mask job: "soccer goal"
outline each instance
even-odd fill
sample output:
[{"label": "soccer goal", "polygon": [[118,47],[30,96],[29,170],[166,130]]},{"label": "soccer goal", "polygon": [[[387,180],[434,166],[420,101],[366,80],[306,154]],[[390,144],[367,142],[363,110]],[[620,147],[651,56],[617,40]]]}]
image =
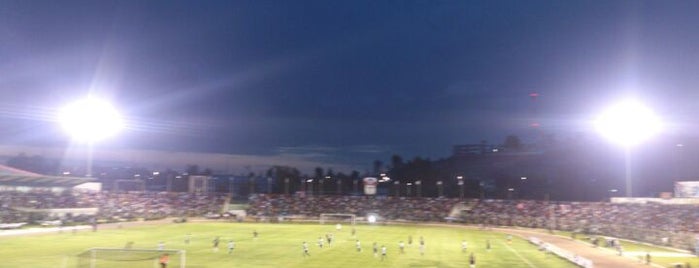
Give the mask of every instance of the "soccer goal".
[{"label": "soccer goal", "polygon": [[320,214],[319,220],[320,224],[331,223],[348,224],[355,225],[356,223],[356,215],[352,214],[343,214],[323,213],[325,214]]},{"label": "soccer goal", "polygon": [[184,250],[166,250],[144,249],[107,248],[92,248],[78,254],[78,268],[114,268],[118,267],[141,268],[160,268],[160,260],[163,255],[167,254],[168,262],[167,267],[178,268],[185,268],[186,254]]}]

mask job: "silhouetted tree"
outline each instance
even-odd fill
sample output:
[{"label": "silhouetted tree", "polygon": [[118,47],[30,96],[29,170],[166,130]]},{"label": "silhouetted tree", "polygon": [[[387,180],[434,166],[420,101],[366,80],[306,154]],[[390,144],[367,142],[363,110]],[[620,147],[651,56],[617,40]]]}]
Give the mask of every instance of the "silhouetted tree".
[{"label": "silhouetted tree", "polygon": [[199,175],[200,169],[198,165],[196,164],[191,164],[187,166],[186,171],[189,175]]},{"label": "silhouetted tree", "polygon": [[522,149],[522,145],[521,141],[519,137],[515,135],[508,135],[505,140],[503,145],[506,150],[511,151],[517,151]]},{"label": "silhouetted tree", "polygon": [[377,174],[381,173],[383,166],[383,162],[379,160],[375,160],[373,164],[373,174],[371,175],[379,175]]}]

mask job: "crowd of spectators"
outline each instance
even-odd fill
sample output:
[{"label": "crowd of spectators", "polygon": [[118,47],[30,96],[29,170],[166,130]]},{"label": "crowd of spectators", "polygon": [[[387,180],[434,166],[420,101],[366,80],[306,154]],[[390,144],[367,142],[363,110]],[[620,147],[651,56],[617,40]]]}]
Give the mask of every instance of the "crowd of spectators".
[{"label": "crowd of spectators", "polygon": [[[299,216],[315,218],[324,213],[354,214],[360,217],[373,213],[386,220],[431,221],[459,220],[466,223],[488,226],[514,226],[560,230],[593,235],[603,235],[683,248],[692,249],[696,241],[695,234],[699,233],[699,205],[672,205],[651,203],[641,204],[626,204],[603,202],[556,202],[525,200],[508,200],[474,199],[463,201],[458,199],[379,196],[295,196],[259,194],[251,197],[247,212],[249,216],[273,218],[281,216]],[[86,192],[74,191],[70,192],[32,191],[24,192],[7,191],[0,193],[0,223],[26,222],[37,218],[37,213],[26,213],[27,209],[31,211],[61,208],[97,208],[97,219],[106,221],[203,216],[208,213],[221,213],[229,198],[224,195],[189,193],[144,192]]]},{"label": "crowd of spectators", "polygon": [[699,206],[693,205],[672,205],[651,203],[641,204],[612,203],[608,202],[555,202],[512,200],[472,200],[461,215],[463,221],[473,224],[517,226],[535,228],[543,228],[595,235],[603,235],[629,239],[657,244],[679,247],[694,250],[695,234],[699,232]]},{"label": "crowd of spectators", "polygon": [[584,234],[610,236],[694,250],[695,234],[699,232],[699,206],[691,205],[641,204],[626,204],[603,202],[556,202],[525,200],[483,200],[473,199],[462,202],[458,199],[436,198],[418,198],[375,196],[310,196],[258,195],[251,198],[248,215],[260,217],[294,216],[317,217],[323,213],[331,213],[354,214],[361,217],[374,212],[385,220],[438,221],[456,220],[449,217],[455,208],[459,211],[457,220],[467,223],[488,226],[514,226],[567,231]]},{"label": "crowd of spectators", "polygon": [[179,193],[155,192],[102,192],[81,193],[77,195],[78,203],[89,207],[99,207],[98,218],[103,219],[113,219],[111,220],[144,218],[149,219],[162,218],[171,216],[184,217],[202,216],[208,213],[221,213],[223,206],[228,200],[226,196],[213,194]]},{"label": "crowd of spectators", "polygon": [[295,196],[259,194],[250,198],[251,203],[247,211],[248,215],[259,217],[294,216],[318,217],[321,213],[354,214],[360,216],[364,216],[370,213],[375,213],[384,219],[395,220],[424,221],[440,221],[447,217],[453,206],[461,201],[457,199],[437,198],[416,198],[381,196],[313,196],[305,197]]},{"label": "crowd of spectators", "polygon": [[36,209],[63,208],[69,208],[86,207],[80,205],[74,195],[69,192],[61,192],[57,193],[46,190],[34,190],[30,191],[3,191],[0,195],[0,205],[6,207],[18,207]]},{"label": "crowd of spectators", "polygon": [[39,211],[45,211],[47,215],[51,213],[45,210],[53,209],[86,208],[97,208],[97,215],[92,215],[100,220],[108,221],[131,220],[139,218],[150,219],[162,218],[171,216],[180,217],[202,216],[208,213],[221,213],[224,205],[228,199],[225,195],[190,193],[142,192],[85,192],[77,191],[67,192],[35,191],[22,192],[16,191],[7,191],[0,193],[0,223],[10,223],[28,219],[25,213],[21,211],[32,211],[35,219]]}]

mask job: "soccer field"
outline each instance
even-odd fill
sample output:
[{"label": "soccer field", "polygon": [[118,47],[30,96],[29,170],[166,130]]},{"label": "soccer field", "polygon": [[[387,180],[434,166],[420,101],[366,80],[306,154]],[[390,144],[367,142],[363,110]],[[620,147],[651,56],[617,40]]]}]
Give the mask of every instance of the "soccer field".
[{"label": "soccer field", "polygon": [[[265,224],[208,222],[198,223],[148,225],[117,229],[105,229],[94,232],[84,230],[76,233],[66,232],[54,234],[0,237],[0,267],[78,267],[78,254],[91,247],[122,248],[131,241],[133,248],[157,249],[159,241],[165,242],[165,249],[186,249],[186,267],[393,267],[468,267],[469,254],[473,253],[478,267],[576,267],[566,261],[552,255],[545,254],[523,239],[514,237],[511,243],[507,243],[506,234],[462,228],[413,225],[404,226],[356,225],[356,238],[351,235],[352,226],[345,225],[340,232],[331,224]],[[154,260],[139,261],[123,261],[100,267],[157,267]],[[331,246],[325,243],[323,248],[318,247],[318,239],[332,232],[335,238]],[[216,236],[220,236],[219,251],[214,253],[212,242]],[[424,237],[425,245],[424,255],[420,255],[419,246],[420,237]],[[302,244],[305,240],[308,244],[310,256],[304,257]],[[228,255],[227,244],[229,240],[235,241],[235,249]],[[387,249],[387,257],[381,261],[380,248],[384,244]],[[376,241],[380,250],[377,257],[373,256],[372,245]],[[462,240],[468,241],[468,250],[464,253],[461,249]],[[402,240],[405,244],[405,253],[401,254],[398,245]],[[356,252],[356,239],[361,242],[362,252]],[[185,244],[185,236],[191,232],[190,244]],[[489,239],[492,249],[486,250],[486,244]],[[258,239],[253,238],[253,231],[259,232]],[[410,235],[413,240],[412,244],[407,243]]]}]

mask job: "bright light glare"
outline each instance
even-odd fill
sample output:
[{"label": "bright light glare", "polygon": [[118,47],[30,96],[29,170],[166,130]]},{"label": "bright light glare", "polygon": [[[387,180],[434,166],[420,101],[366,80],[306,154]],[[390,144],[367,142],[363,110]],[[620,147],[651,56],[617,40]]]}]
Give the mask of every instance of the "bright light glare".
[{"label": "bright light glare", "polygon": [[367,217],[367,221],[370,223],[375,223],[376,221],[376,216],[374,215],[370,215]]},{"label": "bright light glare", "polygon": [[76,140],[91,142],[98,141],[109,137],[115,134],[123,127],[123,123],[117,111],[112,105],[105,101],[92,98],[82,99],[66,106],[60,111],[59,119],[64,129]]},{"label": "bright light glare", "polygon": [[626,101],[609,108],[600,115],[595,122],[595,127],[603,136],[611,141],[622,145],[626,147],[634,146],[658,133],[661,129],[661,123],[659,118],[655,115],[651,109],[636,101]]}]

